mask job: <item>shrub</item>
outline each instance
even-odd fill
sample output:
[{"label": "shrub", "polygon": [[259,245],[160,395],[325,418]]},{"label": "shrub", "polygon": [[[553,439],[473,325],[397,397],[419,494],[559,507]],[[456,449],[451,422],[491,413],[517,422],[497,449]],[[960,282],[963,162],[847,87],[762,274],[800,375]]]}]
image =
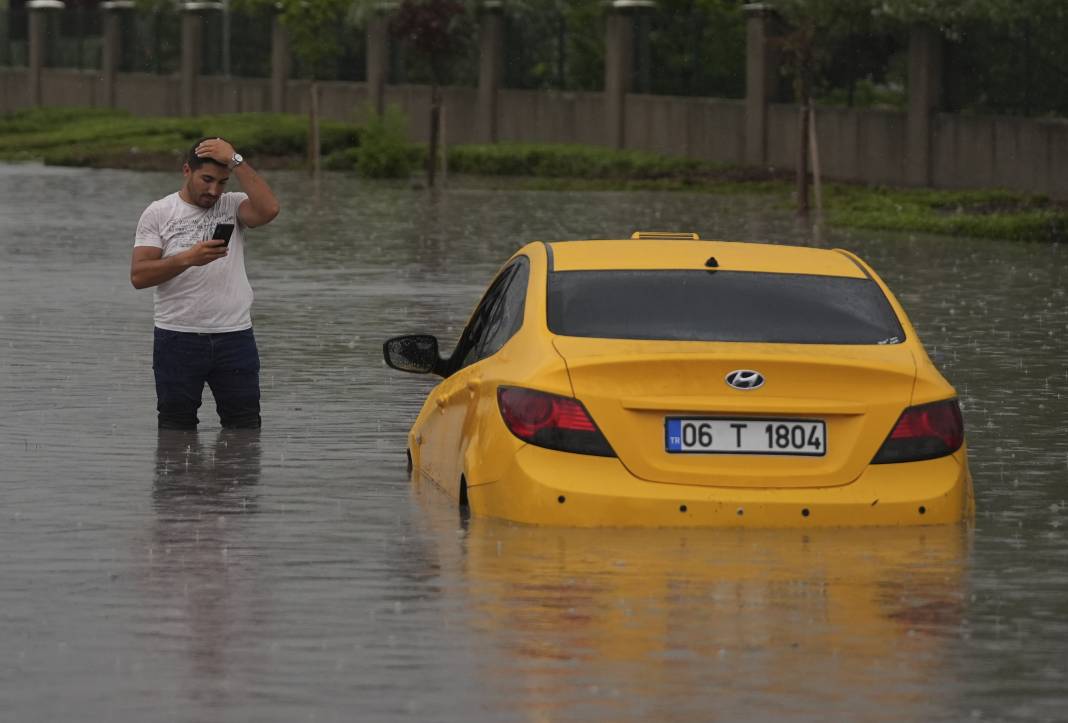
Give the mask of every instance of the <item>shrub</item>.
[{"label": "shrub", "polygon": [[455,172],[488,175],[518,175],[544,177],[612,179],[648,179],[699,171],[704,166],[700,162],[686,159],[664,157],[649,153],[578,145],[501,143],[492,145],[473,145],[454,147],[449,152],[449,166]]},{"label": "shrub", "polygon": [[400,178],[409,176],[413,168],[413,155],[410,144],[407,142],[406,121],[402,113],[394,107],[389,107],[383,115],[373,114],[362,130],[358,147],[354,151],[357,172],[363,176],[371,178]]},{"label": "shrub", "polygon": [[99,108],[75,107],[65,107],[63,108],[35,108],[18,111],[0,116],[0,135],[14,133],[39,132],[76,122],[100,119],[122,120],[130,117],[128,113],[123,111]]},{"label": "shrub", "polygon": [[363,129],[355,124],[332,121],[321,121],[320,130],[320,136],[321,150],[323,154],[328,154],[358,147],[362,142]]},{"label": "shrub", "polygon": [[359,151],[358,147],[352,147],[334,151],[324,156],[322,163],[324,169],[335,171],[351,171],[356,169],[357,165],[357,155]]},{"label": "shrub", "polygon": [[[0,157],[12,159],[42,158],[45,162],[66,165],[94,165],[112,162],[128,165],[123,159],[130,154],[183,155],[196,139],[211,134],[227,138],[246,156],[303,156],[307,149],[307,120],[304,116],[266,113],[225,114],[187,118],[136,117],[124,112],[87,108],[47,108],[27,110],[0,116]],[[321,124],[323,151],[328,153],[358,145],[360,128],[352,123],[325,121]]]},{"label": "shrub", "polygon": [[[242,113],[197,118],[202,125],[228,140],[243,154],[250,157],[262,156],[302,156],[307,152],[308,122],[305,116],[289,114],[259,113]],[[334,150],[351,146],[358,142],[358,129],[354,124],[331,121],[320,121],[320,138],[322,153],[327,154]]]}]

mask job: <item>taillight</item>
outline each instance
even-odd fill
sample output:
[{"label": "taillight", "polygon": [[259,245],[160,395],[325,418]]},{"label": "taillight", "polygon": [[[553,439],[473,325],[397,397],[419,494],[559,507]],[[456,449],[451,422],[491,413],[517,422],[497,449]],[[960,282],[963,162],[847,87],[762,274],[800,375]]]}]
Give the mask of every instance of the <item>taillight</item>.
[{"label": "taillight", "polygon": [[615,456],[614,452],[580,401],[576,399],[523,388],[501,386],[498,390],[498,403],[505,424],[516,437],[531,444],[555,450],[602,456]]},{"label": "taillight", "polygon": [[961,447],[964,437],[962,416],[956,398],[945,401],[911,407],[903,412],[887,439],[873,460],[873,464],[926,460],[949,455]]}]

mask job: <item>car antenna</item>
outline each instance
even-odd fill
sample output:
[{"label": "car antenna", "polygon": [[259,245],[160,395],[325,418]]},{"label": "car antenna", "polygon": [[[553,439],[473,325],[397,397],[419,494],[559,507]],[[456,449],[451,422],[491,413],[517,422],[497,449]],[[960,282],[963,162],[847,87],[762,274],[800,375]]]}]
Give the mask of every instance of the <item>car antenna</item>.
[{"label": "car antenna", "polygon": [[715,257],[709,257],[707,261],[705,262],[705,266],[708,271],[708,273],[713,274],[718,270],[719,264]]}]

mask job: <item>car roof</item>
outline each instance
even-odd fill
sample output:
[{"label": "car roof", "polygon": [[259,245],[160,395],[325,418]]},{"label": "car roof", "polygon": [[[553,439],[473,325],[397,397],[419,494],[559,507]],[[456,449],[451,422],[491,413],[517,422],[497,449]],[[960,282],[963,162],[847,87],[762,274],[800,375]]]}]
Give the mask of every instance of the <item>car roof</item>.
[{"label": "car roof", "polygon": [[737,271],[818,275],[857,278],[868,278],[869,274],[850,254],[835,250],[783,245],[702,240],[590,240],[548,243],[552,271],[708,269],[712,267],[724,271]]}]

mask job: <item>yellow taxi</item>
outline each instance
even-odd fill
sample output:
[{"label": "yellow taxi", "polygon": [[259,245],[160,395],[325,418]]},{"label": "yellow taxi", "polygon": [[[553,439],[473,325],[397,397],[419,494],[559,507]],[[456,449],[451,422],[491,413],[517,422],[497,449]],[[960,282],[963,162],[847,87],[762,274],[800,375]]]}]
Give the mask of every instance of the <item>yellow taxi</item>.
[{"label": "yellow taxi", "polygon": [[397,336],[384,343],[385,362],[396,370],[439,375],[444,379],[430,392],[408,435],[408,458],[413,481],[426,480],[443,489],[471,513],[525,523],[573,526],[746,526],[761,527],[955,524],[975,514],[962,417],[954,389],[932,364],[899,302],[870,266],[847,250],[701,240],[695,234],[638,232],[629,239],[529,243],[514,254],[491,282],[450,356],[442,357],[436,337],[424,334]]}]

